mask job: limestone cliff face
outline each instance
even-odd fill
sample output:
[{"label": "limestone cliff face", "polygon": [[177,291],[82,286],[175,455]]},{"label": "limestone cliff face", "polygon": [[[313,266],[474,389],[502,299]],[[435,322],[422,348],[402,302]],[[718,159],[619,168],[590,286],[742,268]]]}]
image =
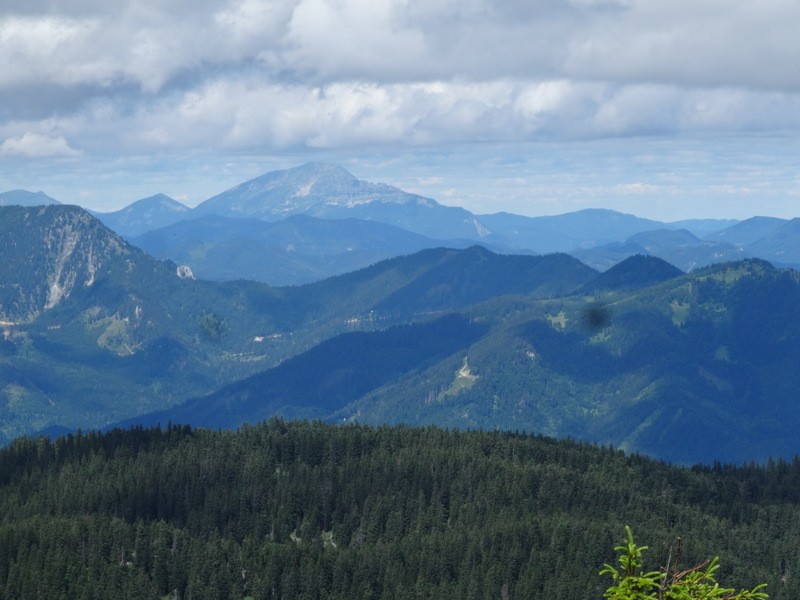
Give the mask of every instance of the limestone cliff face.
[{"label": "limestone cliff face", "polygon": [[30,208],[12,206],[0,208],[0,259],[2,263],[0,274],[0,319],[17,322],[30,321],[43,311],[54,308],[78,289],[92,287],[110,263],[123,260],[131,250],[123,240],[108,230],[89,214],[78,207],[66,206],[46,206]]}]

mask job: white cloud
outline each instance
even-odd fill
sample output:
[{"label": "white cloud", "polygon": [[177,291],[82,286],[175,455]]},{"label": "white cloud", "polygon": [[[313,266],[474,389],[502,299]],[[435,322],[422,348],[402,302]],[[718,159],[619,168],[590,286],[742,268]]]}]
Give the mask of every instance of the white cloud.
[{"label": "white cloud", "polygon": [[[547,142],[583,143],[624,138],[637,145],[646,137],[670,140],[744,136],[794,139],[800,135],[800,45],[800,4],[793,0],[470,0],[77,0],[4,0],[0,18],[0,129],[3,155],[35,158],[78,155],[131,157],[201,153],[237,157],[246,154],[339,150],[346,154],[365,148],[391,148],[400,152],[468,144]],[[686,159],[699,174],[713,167],[713,160],[699,166]],[[628,175],[602,189],[639,179]],[[546,185],[551,200],[559,195]]]},{"label": "white cloud", "polygon": [[53,137],[32,132],[28,132],[16,138],[6,138],[0,146],[0,155],[9,157],[16,156],[35,158],[50,157],[69,157],[80,156],[80,152],[70,147],[66,140],[60,136]]},{"label": "white cloud", "polygon": [[256,74],[201,81],[197,86],[142,100],[134,110],[113,98],[93,101],[79,114],[38,121],[0,122],[0,134],[13,137],[28,131],[50,131],[80,142],[81,148],[90,153],[116,152],[121,153],[172,152],[208,149],[261,152],[297,148],[351,148],[367,145],[399,144],[406,147],[479,141],[580,140],[622,136],[724,134],[800,131],[800,95],[763,94],[741,90],[681,90],[673,86],[647,85],[615,86],[559,80],[533,82],[505,79],[482,82],[446,81],[383,84],[353,80],[313,86],[265,81]]},{"label": "white cloud", "polygon": [[299,72],[310,72],[326,78],[368,78],[379,81],[394,77],[415,78],[429,70],[432,58],[424,33],[402,21],[402,15],[406,2],[399,0],[302,0],[295,9],[289,24],[287,40],[289,47],[285,59]]},{"label": "white cloud", "polygon": [[456,77],[476,81],[496,79],[602,81],[608,83],[793,90],[800,90],[800,36],[795,35],[800,6],[792,0],[773,0],[769,2],[702,0],[579,0],[471,1],[435,0],[267,0],[190,1],[122,0],[113,3],[73,2],[48,5],[10,2],[0,20],[0,56],[15,58],[0,72],[0,83],[46,80],[66,85],[81,84],[107,86],[116,81],[135,83],[151,94],[189,72],[203,78],[223,70],[259,67],[272,81],[304,80],[313,85],[344,79],[379,83],[446,80]]},{"label": "white cloud", "polygon": [[[0,18],[0,54],[3,58],[3,67],[0,71],[0,85],[35,82],[44,80],[69,85],[85,82],[87,73],[98,60],[97,53],[93,58],[88,55],[86,46],[99,23],[94,19],[82,20],[58,17],[44,16],[40,17],[16,17]],[[103,72],[99,79],[107,79],[108,73]],[[89,79],[98,79],[96,71]]]}]

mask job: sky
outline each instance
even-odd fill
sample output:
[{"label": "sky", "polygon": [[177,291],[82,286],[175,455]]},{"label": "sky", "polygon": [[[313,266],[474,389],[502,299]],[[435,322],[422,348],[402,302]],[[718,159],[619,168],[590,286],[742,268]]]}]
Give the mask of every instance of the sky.
[{"label": "sky", "polygon": [[165,193],[191,206],[249,178],[310,161],[338,162],[360,179],[391,184],[480,214],[505,211],[534,216],[598,206],[662,220],[800,215],[800,3],[793,0],[117,0],[1,0],[0,5],[0,190],[40,190],[61,201],[108,212],[155,193]]}]

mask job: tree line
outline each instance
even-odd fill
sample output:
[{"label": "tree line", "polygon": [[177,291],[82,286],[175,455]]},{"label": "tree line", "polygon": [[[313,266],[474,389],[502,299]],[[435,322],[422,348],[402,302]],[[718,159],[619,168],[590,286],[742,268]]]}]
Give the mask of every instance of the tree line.
[{"label": "tree line", "polygon": [[683,559],[687,565],[720,555],[719,578],[735,588],[766,581],[771,599],[796,598],[800,589],[800,461],[775,461],[765,465],[680,467],[592,445],[508,432],[459,432],[433,428],[341,426],[274,420],[234,432],[175,426],[74,434],[55,439],[23,438],[0,450],[0,598],[173,598],[334,599],[499,598],[598,599],[606,586],[599,567],[611,561],[626,524],[634,524],[638,538],[648,540],[653,564],[661,564],[677,536],[683,538]]}]

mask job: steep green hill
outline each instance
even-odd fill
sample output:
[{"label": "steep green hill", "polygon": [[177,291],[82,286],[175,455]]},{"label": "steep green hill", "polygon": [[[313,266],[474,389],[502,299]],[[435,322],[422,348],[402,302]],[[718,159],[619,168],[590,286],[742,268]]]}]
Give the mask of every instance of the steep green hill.
[{"label": "steep green hill", "polygon": [[[0,280],[0,318],[4,335],[0,360],[0,439],[58,424],[70,427],[93,427],[132,414],[169,405],[220,384],[249,369],[241,360],[225,358],[256,332],[269,332],[270,315],[237,311],[243,292],[186,278],[174,264],[156,261],[122,240],[78,207],[52,206],[40,208],[7,207],[0,211],[1,242],[4,266]],[[237,321],[230,318],[236,311],[242,313]]]},{"label": "steep green hill", "polygon": [[612,291],[636,291],[677,277],[683,273],[680,269],[659,258],[652,256],[647,256],[639,254],[630,257],[613,266],[583,286],[580,291],[585,294],[594,294]]},{"label": "steep green hill", "polygon": [[486,406],[489,393],[514,411],[490,420],[495,427],[524,426],[536,431],[600,441],[670,459],[689,462],[717,459],[742,461],[794,455],[800,448],[793,432],[799,417],[794,391],[800,383],[795,365],[800,351],[800,325],[795,307],[800,298],[797,272],[777,270],[762,262],[749,261],[710,269],[628,295],[559,303],[541,303],[540,313],[518,319],[471,351],[468,359],[478,381],[451,409],[452,414],[464,414],[469,406],[476,414],[488,416],[499,412]]},{"label": "steep green hill", "polygon": [[800,451],[795,431],[800,415],[796,399],[800,376],[794,366],[800,356],[800,323],[796,308],[800,299],[800,284],[796,271],[776,270],[764,262],[747,261],[686,275],[634,293],[540,302],[506,320],[466,352],[460,364],[451,362],[377,391],[337,415],[369,422],[437,423],[445,426],[519,429],[601,442],[680,462],[764,460],[770,456],[792,456]]}]

